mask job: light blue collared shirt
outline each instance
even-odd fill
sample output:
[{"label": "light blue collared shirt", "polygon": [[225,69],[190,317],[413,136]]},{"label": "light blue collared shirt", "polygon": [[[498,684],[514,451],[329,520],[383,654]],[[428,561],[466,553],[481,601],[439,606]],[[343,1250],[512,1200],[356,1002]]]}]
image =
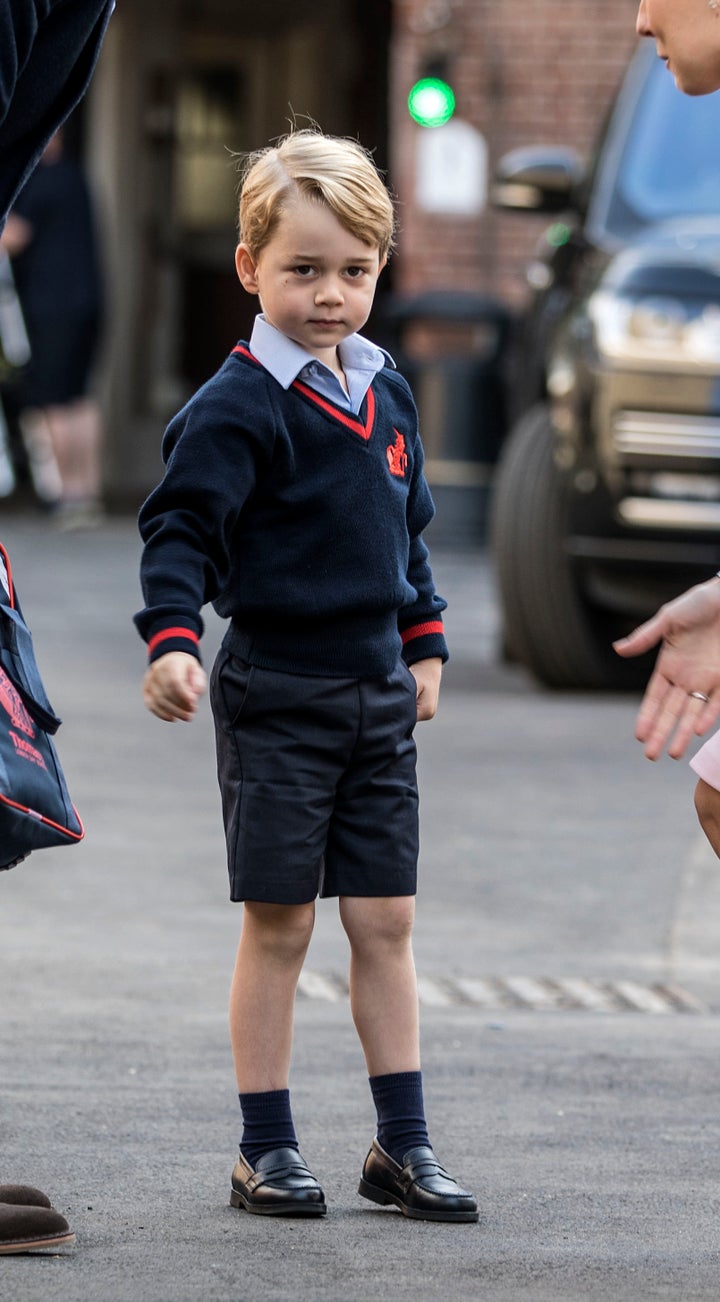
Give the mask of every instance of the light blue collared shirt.
[{"label": "light blue collared shirt", "polygon": [[267,371],[286,389],[298,378],[321,395],[357,414],[374,377],[383,367],[388,359],[394,368],[393,359],[384,350],[358,334],[351,335],[338,345],[338,353],[348,386],[348,393],[331,369],[297,343],[278,330],[260,314],[255,319],[250,341],[250,350]]}]

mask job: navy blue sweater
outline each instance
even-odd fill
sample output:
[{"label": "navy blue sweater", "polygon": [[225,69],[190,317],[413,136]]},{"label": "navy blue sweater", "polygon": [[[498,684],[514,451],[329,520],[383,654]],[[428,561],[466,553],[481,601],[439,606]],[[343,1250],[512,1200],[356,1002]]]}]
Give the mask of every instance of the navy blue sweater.
[{"label": "navy blue sweater", "polygon": [[202,630],[201,607],[210,600],[220,616],[232,618],[234,645],[249,663],[290,672],[359,677],[388,673],[402,653],[409,664],[433,656],[448,657],[440,615],[446,604],[435,592],[422,532],[434,513],[424,474],[416,410],[407,382],[387,367],[375,377],[357,417],[297,381],[286,391],[240,343],[221,368],[170,423],[163,442],[166,475],[141,509],[139,522],[144,544],[141,575],[146,608],[134,618],[153,660],[171,649],[197,653]]}]

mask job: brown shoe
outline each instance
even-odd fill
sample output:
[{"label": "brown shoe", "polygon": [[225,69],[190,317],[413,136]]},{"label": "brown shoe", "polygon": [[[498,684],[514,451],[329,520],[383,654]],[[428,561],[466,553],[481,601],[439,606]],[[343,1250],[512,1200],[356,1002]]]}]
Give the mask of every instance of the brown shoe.
[{"label": "brown shoe", "polygon": [[[42,1203],[25,1204],[4,1202],[0,1204],[0,1254],[25,1253],[48,1248],[64,1247],[75,1242],[75,1236],[64,1217],[53,1208]],[[17,1190],[19,1186],[10,1186],[11,1190]],[[41,1191],[31,1191],[37,1195]]]},{"label": "brown shoe", "polygon": [[358,1191],[363,1197],[382,1205],[395,1204],[408,1218],[452,1222],[478,1222],[479,1215],[476,1201],[472,1194],[461,1188],[438,1162],[431,1147],[418,1145],[405,1155],[402,1167],[390,1157],[375,1139],[365,1161]]},{"label": "brown shoe", "polygon": [[40,1190],[35,1187],[17,1184],[0,1184],[0,1203],[14,1204],[52,1208],[51,1200]]}]

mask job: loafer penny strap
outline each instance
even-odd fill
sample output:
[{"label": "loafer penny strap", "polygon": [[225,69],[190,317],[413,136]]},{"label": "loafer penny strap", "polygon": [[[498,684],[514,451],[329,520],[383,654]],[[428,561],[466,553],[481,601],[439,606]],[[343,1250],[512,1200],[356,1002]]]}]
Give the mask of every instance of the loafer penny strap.
[{"label": "loafer penny strap", "polygon": [[436,1196],[447,1197],[467,1197],[466,1193],[441,1164],[437,1160],[432,1149],[423,1148],[412,1151],[407,1155],[410,1159],[397,1176],[397,1184],[407,1195],[414,1185],[423,1190]]},{"label": "loafer penny strap", "polygon": [[279,1161],[277,1165],[261,1169],[256,1169],[247,1181],[246,1186],[249,1191],[254,1192],[263,1185],[283,1180],[289,1177],[304,1179],[313,1185],[317,1183],[315,1177],[299,1156],[295,1161],[288,1156],[285,1160]]},{"label": "loafer penny strap", "polygon": [[452,1178],[432,1154],[428,1154],[411,1161],[402,1170],[399,1181],[404,1187],[408,1188],[414,1183],[422,1183],[423,1177],[440,1177],[452,1182]]}]

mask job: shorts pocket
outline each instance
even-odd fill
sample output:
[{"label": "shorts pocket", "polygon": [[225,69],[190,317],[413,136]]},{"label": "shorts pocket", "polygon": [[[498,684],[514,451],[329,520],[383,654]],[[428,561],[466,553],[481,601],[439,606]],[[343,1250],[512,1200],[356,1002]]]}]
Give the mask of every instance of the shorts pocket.
[{"label": "shorts pocket", "polygon": [[213,712],[219,724],[230,731],[238,726],[245,708],[255,673],[255,666],[221,649],[213,673],[211,687],[211,697]]},{"label": "shorts pocket", "polygon": [[409,665],[401,658],[399,662],[401,672],[401,676],[407,687],[412,691],[413,695],[417,698],[417,682],[413,674]]},{"label": "shorts pocket", "polygon": [[410,730],[407,735],[410,736],[417,723],[417,682],[410,668],[402,657],[399,662],[399,669],[400,681],[402,688],[408,692],[409,699],[408,704],[410,712]]}]

